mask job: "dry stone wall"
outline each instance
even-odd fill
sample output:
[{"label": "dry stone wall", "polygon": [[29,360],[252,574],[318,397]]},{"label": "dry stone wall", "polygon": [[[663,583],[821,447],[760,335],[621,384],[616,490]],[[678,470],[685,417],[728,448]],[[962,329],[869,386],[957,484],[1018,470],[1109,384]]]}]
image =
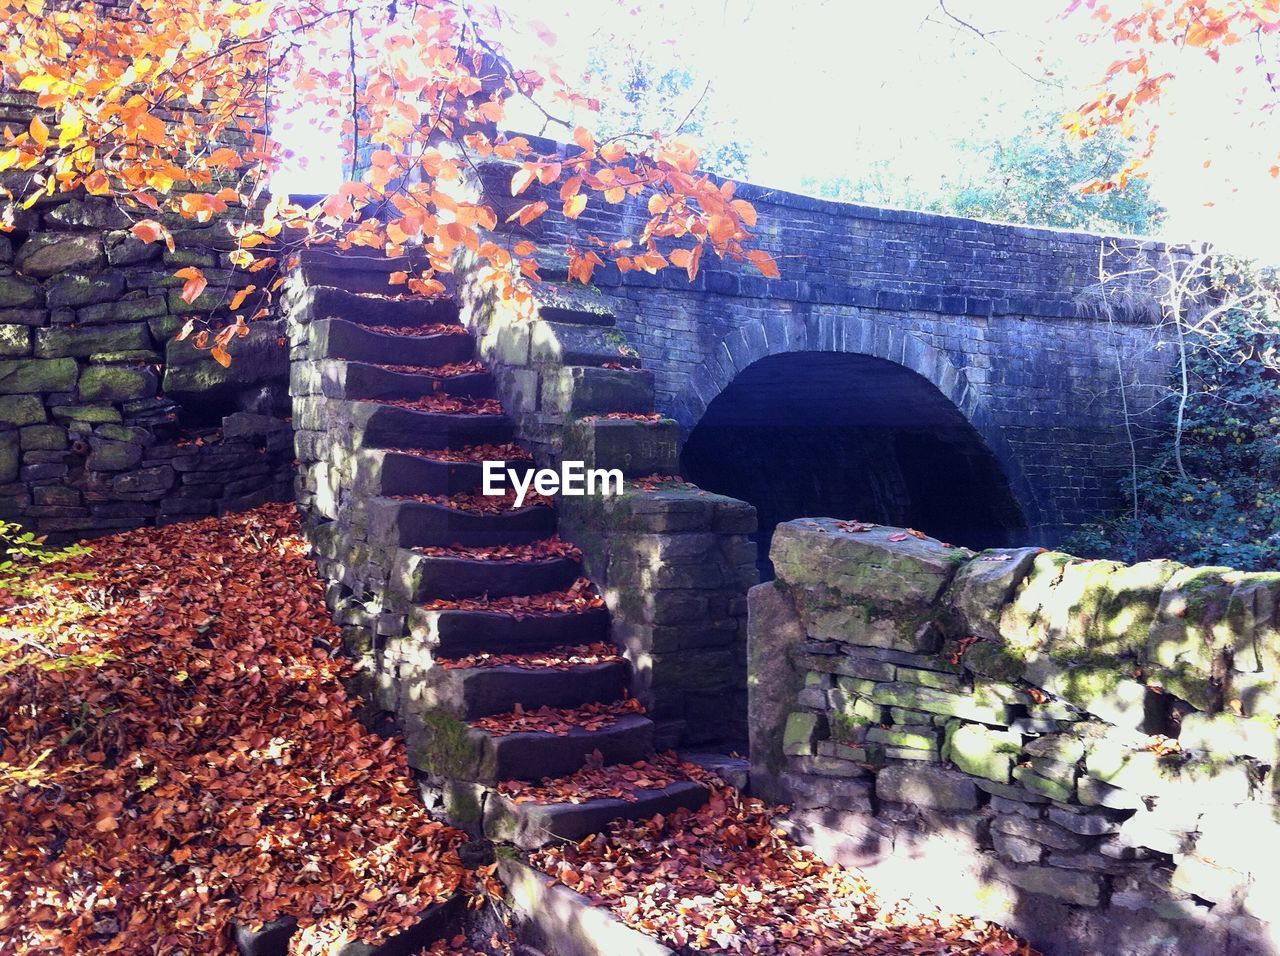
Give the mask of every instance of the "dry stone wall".
[{"label": "dry stone wall", "polygon": [[[10,228],[0,234],[0,516],[57,539],[90,537],[122,528],[184,520],[292,497],[292,437],[289,423],[288,360],[282,321],[272,315],[253,323],[248,337],[233,340],[229,369],[174,336],[188,316],[226,320],[231,296],[250,281],[264,287],[263,278],[233,271],[226,256],[236,245],[222,220],[198,223],[175,216],[159,216],[172,231],[176,248],[142,243],[128,231],[135,220],[106,198],[75,192],[57,192],[16,213]],[[0,91],[0,125],[26,126],[35,111],[31,95]],[[185,266],[200,266],[210,285],[193,303],[183,301],[175,271]],[[0,174],[0,186],[25,193],[27,173]],[[252,296],[244,308],[256,310]]]},{"label": "dry stone wall", "polygon": [[996,919],[1026,935],[1047,953],[1274,953],[1272,918],[1280,882],[1280,819],[1276,719],[1280,695],[1280,575],[1182,566],[1168,560],[1129,566],[1034,549],[971,552],[899,530],[815,518],[780,524],[771,551],[778,578],[750,591],[749,662],[752,786],[761,794],[792,806],[787,825],[797,836],[847,863],[875,865],[889,885],[930,896],[939,905]]}]

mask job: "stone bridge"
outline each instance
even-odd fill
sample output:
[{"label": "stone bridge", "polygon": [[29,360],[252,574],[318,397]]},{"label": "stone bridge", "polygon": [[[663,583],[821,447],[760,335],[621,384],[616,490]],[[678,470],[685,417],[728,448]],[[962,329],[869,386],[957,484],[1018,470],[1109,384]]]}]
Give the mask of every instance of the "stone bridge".
[{"label": "stone bridge", "polygon": [[[679,423],[683,474],[705,487],[748,500],[759,509],[762,528],[803,515],[825,514],[916,526],[964,544],[1054,543],[1072,528],[1115,510],[1132,455],[1124,408],[1127,399],[1140,458],[1153,424],[1149,414],[1174,360],[1150,308],[1105,312],[1096,307],[1101,267],[1110,274],[1158,269],[1162,247],[1109,237],[838,203],[744,184],[735,193],[757,207],[759,242],[780,264],[778,281],[707,257],[692,283],[679,269],[655,275],[606,267],[594,276],[601,300],[655,378],[658,409]],[[632,204],[593,204],[575,223],[551,215],[516,233],[548,245],[637,234],[648,213]],[[505,167],[486,176],[486,192],[511,204]],[[1150,274],[1129,285],[1127,302],[1139,301]]]}]

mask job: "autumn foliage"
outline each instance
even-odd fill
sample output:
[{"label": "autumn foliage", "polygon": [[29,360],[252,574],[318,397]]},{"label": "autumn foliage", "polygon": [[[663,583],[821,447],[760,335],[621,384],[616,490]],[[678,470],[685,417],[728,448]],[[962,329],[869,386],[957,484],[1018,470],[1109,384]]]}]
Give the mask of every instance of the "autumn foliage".
[{"label": "autumn foliage", "polygon": [[40,758],[38,778],[0,782],[0,951],[7,953],[229,953],[228,921],[256,924],[286,914],[301,920],[295,953],[329,953],[353,937],[374,941],[415,922],[426,905],[454,894],[465,878],[453,849],[465,836],[428,818],[407,767],[402,743],[365,732],[341,683],[350,670],[289,505],[270,505],[235,517],[129,532],[96,541],[92,555],[65,563],[66,572],[92,570],[91,579],[54,581],[32,599],[6,601],[14,630],[4,632],[6,653],[56,615],[61,629],[44,637],[49,656],[98,655],[98,666],[20,667],[0,677],[0,762],[18,767]]},{"label": "autumn foliage", "polygon": [[[107,13],[89,3],[42,0],[0,0],[0,82],[33,95],[43,113],[0,137],[0,166],[8,202],[0,195],[0,226],[13,223],[39,196],[77,189],[114,198],[134,219],[133,234],[143,241],[172,244],[184,221],[226,220],[232,263],[264,277],[228,304],[237,322],[195,339],[220,361],[246,321],[262,315],[281,279],[272,277],[301,243],[327,242],[396,256],[412,250],[416,267],[392,275],[412,294],[438,295],[458,253],[468,251],[501,294],[526,304],[540,267],[533,244],[493,234],[501,220],[527,227],[554,207],[565,217],[577,219],[593,204],[616,205],[632,198],[644,214],[637,235],[607,244],[594,236],[567,248],[570,276],[585,283],[608,260],[621,269],[653,272],[671,265],[695,277],[706,254],[751,263],[765,275],[778,274],[770,255],[750,246],[756,211],[733,190],[697,172],[698,154],[688,143],[641,131],[597,141],[590,129],[557,118],[564,108],[599,109],[550,68],[538,71],[511,62],[501,44],[502,31],[521,28],[496,11],[483,12],[457,0],[396,0],[381,4],[320,0],[301,5],[274,0],[134,0]],[[270,193],[270,178],[285,159],[286,146],[273,133],[288,115],[305,116],[340,131],[348,178],[334,192],[305,207]],[[569,147],[549,152],[543,142],[501,132],[513,100],[527,101]],[[506,197],[478,193],[475,165],[497,159],[512,169]],[[199,267],[179,270],[188,303],[206,289]]]},{"label": "autumn foliage", "polygon": [[[1138,172],[1154,147],[1159,125],[1152,117],[1152,110],[1176,79],[1174,54],[1184,52],[1201,55],[1218,63],[1230,48],[1244,48],[1235,69],[1241,77],[1241,94],[1236,106],[1253,99],[1265,115],[1280,107],[1280,85],[1276,81],[1277,58],[1280,54],[1280,2],[1276,0],[1151,0],[1110,4],[1094,0],[1070,0],[1068,14],[1083,9],[1095,20],[1100,38],[1114,42],[1121,54],[1107,67],[1091,96],[1066,118],[1066,127],[1083,137],[1114,128],[1126,136],[1145,137],[1146,150],[1120,170],[1114,178],[1088,185],[1090,191],[1124,187],[1127,180]],[[1280,152],[1270,170],[1272,177],[1280,176]]]},{"label": "autumn foliage", "polygon": [[[588,837],[576,845],[550,846],[536,853],[530,861],[559,881],[609,909],[624,922],[677,948],[710,953],[748,952],[778,956],[893,956],[943,953],[970,956],[1034,956],[1034,951],[1023,941],[987,921],[922,911],[905,904],[881,903],[866,880],[854,871],[824,864],[811,852],[785,839],[768,807],[722,784],[716,784],[708,804],[694,813],[684,810],[644,821],[614,821],[606,832]],[[672,768],[661,759],[654,766],[631,767],[632,774],[665,778]],[[512,797],[539,799],[542,795],[534,788],[512,790]],[[583,784],[592,793],[603,785],[588,769]]]}]

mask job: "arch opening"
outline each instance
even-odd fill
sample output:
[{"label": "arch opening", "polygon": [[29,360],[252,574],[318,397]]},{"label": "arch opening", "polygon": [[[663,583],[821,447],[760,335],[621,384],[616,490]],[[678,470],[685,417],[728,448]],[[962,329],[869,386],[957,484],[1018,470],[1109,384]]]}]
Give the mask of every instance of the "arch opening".
[{"label": "arch opening", "polygon": [[681,457],[682,475],[705,489],[746,500],[757,508],[759,519],[758,545],[762,578],[773,577],[767,554],[773,529],[779,522],[801,517],[836,517],[916,528],[939,539],[977,549],[1024,543],[1028,524],[996,457],[962,412],[930,381],[897,363],[857,353],[792,352],[764,357],[744,369],[710,404],[684,444]]}]

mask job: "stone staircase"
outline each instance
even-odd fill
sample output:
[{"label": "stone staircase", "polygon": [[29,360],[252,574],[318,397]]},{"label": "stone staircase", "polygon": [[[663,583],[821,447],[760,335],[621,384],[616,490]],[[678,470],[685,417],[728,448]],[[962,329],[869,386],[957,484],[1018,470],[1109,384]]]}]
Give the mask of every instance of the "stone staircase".
[{"label": "stone staircase", "polygon": [[[338,620],[349,627],[348,647],[364,668],[367,692],[394,717],[407,738],[411,760],[447,818],[476,833],[529,848],[554,838],[577,839],[616,817],[643,817],[702,804],[707,789],[695,780],[662,778],[661,785],[625,787],[625,795],[575,796],[567,779],[587,766],[640,777],[654,749],[654,724],[630,694],[632,666],[610,642],[610,614],[582,573],[581,552],[558,538],[556,503],[539,497],[522,507],[481,494],[481,460],[500,460],[513,469],[534,467],[528,453],[515,443],[515,425],[495,398],[494,376],[475,357],[476,344],[453,301],[400,299],[386,277],[400,262],[310,253],[301,265],[290,296],[295,422],[303,479],[298,493]],[[499,787],[509,781],[530,783],[564,798],[523,803]],[[578,394],[575,415],[601,415],[634,408],[584,407]],[[584,344],[571,359],[601,366],[601,357]],[[583,313],[583,340],[600,317]],[[556,320],[571,324],[575,313],[562,309]]]}]

